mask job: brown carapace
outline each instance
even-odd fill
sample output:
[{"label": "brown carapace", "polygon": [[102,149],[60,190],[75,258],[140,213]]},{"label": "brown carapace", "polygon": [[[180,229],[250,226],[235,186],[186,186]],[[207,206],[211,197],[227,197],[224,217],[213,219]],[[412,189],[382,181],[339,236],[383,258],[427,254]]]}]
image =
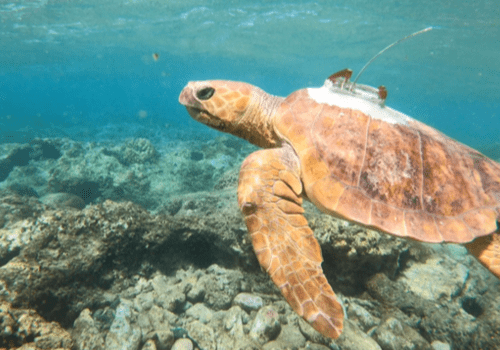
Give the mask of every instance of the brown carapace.
[{"label": "brown carapace", "polygon": [[259,263],[268,273],[293,309],[323,335],[336,339],[342,333],[344,311],[322,271],[322,254],[318,243],[303,214],[302,199],[307,198],[325,213],[394,235],[426,242],[446,242],[463,243],[474,256],[495,275],[500,278],[500,165],[476,151],[401,113],[385,106],[386,89],[350,83],[351,70],[344,70],[328,78],[323,87],[299,90],[284,98],[273,96],[249,84],[229,81],[209,81],[191,82],[182,90],[179,100],[193,118],[213,128],[231,133],[265,149],[251,154],[242,164],[238,190],[238,199]]}]

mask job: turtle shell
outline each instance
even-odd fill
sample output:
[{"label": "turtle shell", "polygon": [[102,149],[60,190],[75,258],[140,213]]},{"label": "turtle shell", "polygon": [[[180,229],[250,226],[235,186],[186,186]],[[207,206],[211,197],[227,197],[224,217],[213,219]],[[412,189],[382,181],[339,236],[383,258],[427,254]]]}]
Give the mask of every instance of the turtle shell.
[{"label": "turtle shell", "polygon": [[280,137],[291,144],[300,159],[305,194],[315,205],[326,213],[395,235],[427,242],[449,242],[464,243],[496,231],[500,215],[500,165],[478,152],[452,139],[430,127],[390,108],[362,97],[334,90],[328,80],[323,87],[298,90],[286,98],[277,112],[276,131]]}]

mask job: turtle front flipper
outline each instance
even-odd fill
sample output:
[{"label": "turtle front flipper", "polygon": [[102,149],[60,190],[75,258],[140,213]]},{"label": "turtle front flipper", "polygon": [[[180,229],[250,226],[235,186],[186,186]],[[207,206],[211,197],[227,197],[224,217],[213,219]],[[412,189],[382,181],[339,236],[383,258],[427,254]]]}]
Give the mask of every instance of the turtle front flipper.
[{"label": "turtle front flipper", "polygon": [[325,277],[321,265],[323,260],[319,245],[303,214],[301,193],[302,189],[299,160],[289,145],[282,148],[258,151],[252,154],[244,161],[240,173],[238,192],[238,202],[244,216],[256,255],[261,266],[265,269],[293,309],[323,335],[333,338],[338,338],[342,331],[344,313],[341,305]]}]

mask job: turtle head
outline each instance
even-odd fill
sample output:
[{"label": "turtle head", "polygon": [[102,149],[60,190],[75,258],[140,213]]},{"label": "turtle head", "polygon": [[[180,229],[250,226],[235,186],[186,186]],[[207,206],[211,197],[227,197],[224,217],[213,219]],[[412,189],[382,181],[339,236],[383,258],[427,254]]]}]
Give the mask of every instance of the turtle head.
[{"label": "turtle head", "polygon": [[200,122],[215,129],[232,134],[245,139],[261,147],[273,147],[277,141],[271,125],[272,115],[278,103],[271,104],[275,108],[269,108],[267,101],[280,98],[270,95],[255,86],[246,83],[230,81],[211,80],[213,81],[203,81],[189,82],[179,95],[179,102],[185,106],[191,117]]},{"label": "turtle head", "polygon": [[252,90],[253,86],[249,84],[229,81],[201,81],[199,82],[189,82],[187,86],[183,89],[179,97],[179,102],[185,106],[192,118],[202,123],[219,130],[224,131],[233,124],[238,122],[246,113],[252,97]]}]

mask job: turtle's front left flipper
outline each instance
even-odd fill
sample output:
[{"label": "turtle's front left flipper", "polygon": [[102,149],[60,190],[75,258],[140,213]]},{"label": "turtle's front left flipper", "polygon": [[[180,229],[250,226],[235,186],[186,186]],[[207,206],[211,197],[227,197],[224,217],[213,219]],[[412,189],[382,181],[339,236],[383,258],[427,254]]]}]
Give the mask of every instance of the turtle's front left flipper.
[{"label": "turtle's front left flipper", "polygon": [[321,266],[322,260],[321,250],[303,214],[301,193],[302,189],[299,160],[293,150],[288,145],[282,148],[257,151],[249,156],[244,162],[241,168],[238,191],[238,202],[244,216],[256,255],[261,266],[265,269],[293,309],[323,335],[333,338],[338,338],[342,331],[344,313],[341,305],[325,277]]}]

